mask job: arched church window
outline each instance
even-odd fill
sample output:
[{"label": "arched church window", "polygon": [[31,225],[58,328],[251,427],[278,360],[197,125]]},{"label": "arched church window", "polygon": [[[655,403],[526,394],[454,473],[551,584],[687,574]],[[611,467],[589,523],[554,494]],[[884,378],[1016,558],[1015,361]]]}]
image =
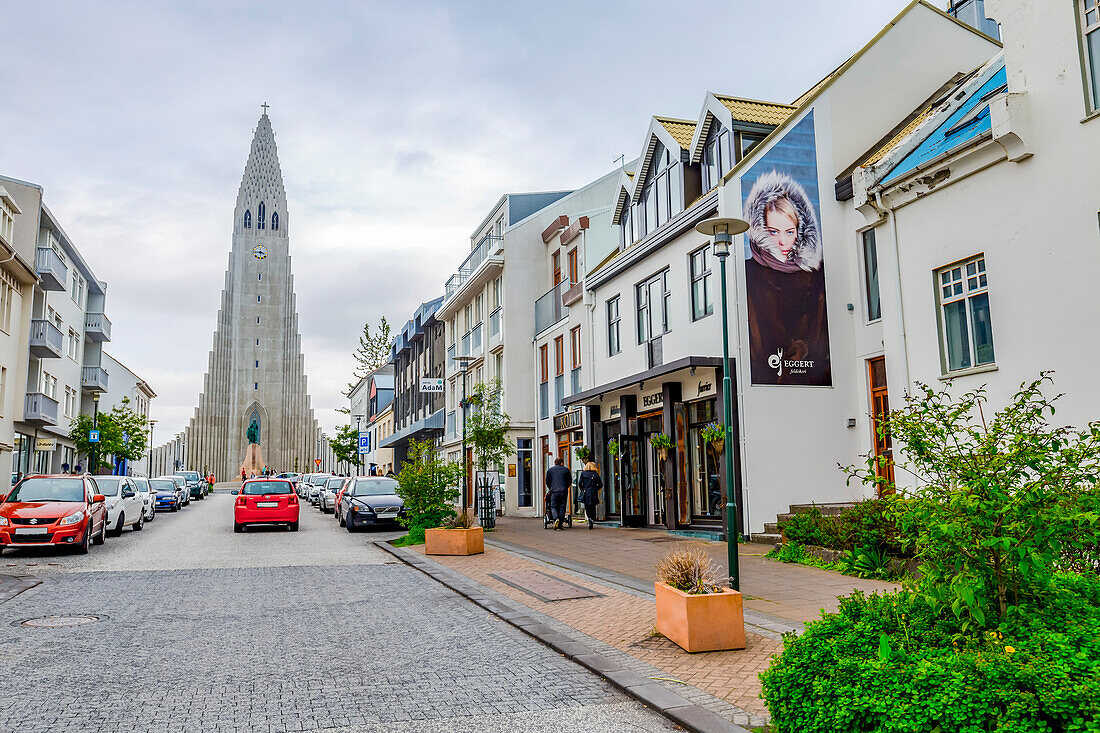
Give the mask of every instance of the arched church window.
[{"label": "arched church window", "polygon": [[252,222],[250,209],[245,211],[243,224],[244,228],[251,228]]},{"label": "arched church window", "polygon": [[279,228],[279,216],[277,212],[273,212],[271,219],[271,229],[276,232]]},{"label": "arched church window", "polygon": [[265,229],[265,204],[261,201],[258,206],[257,223],[256,228],[260,230]]}]

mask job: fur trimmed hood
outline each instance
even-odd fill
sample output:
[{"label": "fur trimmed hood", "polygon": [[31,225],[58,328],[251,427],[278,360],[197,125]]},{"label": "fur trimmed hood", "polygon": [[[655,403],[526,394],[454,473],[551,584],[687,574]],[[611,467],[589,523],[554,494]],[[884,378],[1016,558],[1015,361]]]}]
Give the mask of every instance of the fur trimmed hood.
[{"label": "fur trimmed hood", "polygon": [[[804,188],[789,175],[773,169],[756,180],[746,201],[745,210],[750,227],[748,233],[751,253],[754,260],[771,269],[783,272],[794,272],[800,270],[811,272],[821,269],[823,257],[819,226],[814,209]],[[765,225],[765,212],[770,205],[783,198],[789,199],[799,216],[797,239],[788,259],[782,260],[770,242]]]}]

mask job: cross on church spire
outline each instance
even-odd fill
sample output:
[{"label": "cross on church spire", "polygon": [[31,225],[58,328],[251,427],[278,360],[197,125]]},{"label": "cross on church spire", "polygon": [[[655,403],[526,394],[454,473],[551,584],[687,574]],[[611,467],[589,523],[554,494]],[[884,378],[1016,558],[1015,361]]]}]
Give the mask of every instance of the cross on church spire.
[{"label": "cross on church spire", "polygon": [[266,115],[269,106],[266,102],[261,105],[263,109],[263,114]]}]

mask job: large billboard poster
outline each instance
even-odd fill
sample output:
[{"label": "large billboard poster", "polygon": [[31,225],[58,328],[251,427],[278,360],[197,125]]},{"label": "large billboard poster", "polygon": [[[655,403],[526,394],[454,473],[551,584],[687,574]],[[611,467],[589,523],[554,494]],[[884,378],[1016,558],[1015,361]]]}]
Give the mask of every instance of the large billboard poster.
[{"label": "large billboard poster", "polygon": [[831,373],[814,128],[812,112],[794,127],[741,177],[743,215],[750,225],[745,241],[747,310],[751,383],[760,385],[831,386]]}]

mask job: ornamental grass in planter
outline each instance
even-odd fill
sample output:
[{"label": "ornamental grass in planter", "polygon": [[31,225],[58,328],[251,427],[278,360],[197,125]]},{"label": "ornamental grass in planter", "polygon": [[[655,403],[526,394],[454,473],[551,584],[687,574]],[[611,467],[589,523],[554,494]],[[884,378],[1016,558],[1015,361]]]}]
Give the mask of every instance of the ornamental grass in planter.
[{"label": "ornamental grass in planter", "polygon": [[464,513],[449,518],[444,521],[442,526],[425,530],[425,552],[429,555],[469,555],[482,553],[484,549],[483,528],[479,526],[473,526],[469,514]]},{"label": "ornamental grass in planter", "polygon": [[684,545],[675,548],[658,562],[655,586],[658,631],[689,652],[744,649],[746,645],[743,615],[743,601],[741,593],[723,586],[720,571],[702,546]]}]

